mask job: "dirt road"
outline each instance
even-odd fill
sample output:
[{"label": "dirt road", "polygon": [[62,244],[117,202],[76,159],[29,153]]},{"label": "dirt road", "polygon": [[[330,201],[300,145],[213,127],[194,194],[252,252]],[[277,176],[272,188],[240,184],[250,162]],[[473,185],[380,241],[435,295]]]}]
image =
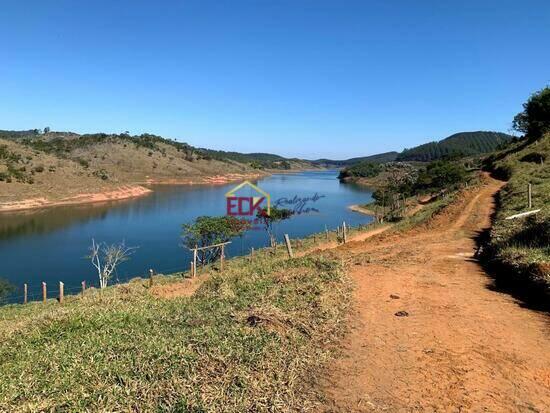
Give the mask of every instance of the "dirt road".
[{"label": "dirt road", "polygon": [[488,179],[487,185],[480,190],[469,193],[426,226],[403,234],[386,233],[358,242],[350,243],[336,250],[351,266],[351,273],[356,285],[352,329],[345,341],[343,355],[327,369],[324,385],[328,399],[328,412],[550,412],[550,328],[548,316],[520,306],[512,297],[489,289],[491,280],[472,257],[475,246],[473,239],[476,233],[489,225],[493,204],[492,196],[501,186],[500,182]]}]

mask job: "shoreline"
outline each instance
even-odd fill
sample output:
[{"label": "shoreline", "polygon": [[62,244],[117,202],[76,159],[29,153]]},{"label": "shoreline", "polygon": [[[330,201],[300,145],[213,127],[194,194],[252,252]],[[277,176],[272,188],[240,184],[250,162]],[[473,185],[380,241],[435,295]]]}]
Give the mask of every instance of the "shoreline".
[{"label": "shoreline", "polygon": [[152,190],[140,185],[125,185],[116,189],[106,191],[90,193],[84,193],[58,200],[51,200],[44,197],[30,198],[19,201],[13,201],[0,204],[0,213],[5,213],[59,206],[73,205],[104,202],[134,198],[146,195],[153,192]]},{"label": "shoreline", "polygon": [[119,186],[118,188],[103,191],[77,194],[72,196],[59,199],[49,199],[45,197],[38,197],[0,203],[0,214],[40,209],[58,206],[80,205],[122,200],[144,196],[155,191],[143,185],[207,185],[212,186],[223,185],[240,180],[257,179],[274,174],[271,171],[262,173],[233,173],[222,175],[205,176],[198,179],[194,178],[177,179],[147,179],[143,182],[138,182]]},{"label": "shoreline", "polygon": [[373,211],[369,209],[363,207],[357,204],[352,204],[354,205],[349,205],[348,208],[349,209],[355,212],[363,214],[369,216],[376,216],[376,212]]}]

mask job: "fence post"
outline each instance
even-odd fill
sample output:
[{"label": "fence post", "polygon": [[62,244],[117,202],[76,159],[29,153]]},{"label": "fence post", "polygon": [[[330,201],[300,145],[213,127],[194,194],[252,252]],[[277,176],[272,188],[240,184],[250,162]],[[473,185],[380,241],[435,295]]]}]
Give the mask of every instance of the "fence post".
[{"label": "fence post", "polygon": [[223,272],[224,262],[225,255],[224,254],[224,245],[222,245],[221,248],[220,266],[220,272]]},{"label": "fence post", "polygon": [[293,258],[293,253],[292,248],[288,234],[284,234],[284,237],[287,250],[288,254],[290,258]]},{"label": "fence post", "polygon": [[326,224],[325,225],[325,229],[326,239],[328,242],[329,238],[329,232]]},{"label": "fence post", "polygon": [[347,241],[347,230],[345,221],[343,221],[342,229],[343,235],[343,239],[344,245]]},{"label": "fence post", "polygon": [[153,277],[154,273],[152,269],[149,269],[149,287],[150,289],[153,285]]},{"label": "fence post", "polygon": [[82,296],[84,296],[86,287],[86,281],[82,281],[81,283],[82,289]]},{"label": "fence post", "polygon": [[197,250],[197,245],[193,251],[193,277],[195,277],[197,272],[197,255],[198,251]]},{"label": "fence post", "polygon": [[532,186],[529,182],[528,187],[528,208],[531,209],[532,207]]},{"label": "fence post", "polygon": [[251,247],[251,253],[250,254],[252,258],[254,255],[254,247]]},{"label": "fence post", "polygon": [[64,284],[63,282],[59,282],[59,303],[61,304],[63,303],[64,295]]},{"label": "fence post", "polygon": [[42,291],[43,299],[43,303],[45,303],[47,299],[47,284],[44,282],[42,282]]},{"label": "fence post", "polygon": [[190,261],[190,272],[192,277],[194,277],[194,268],[193,261]]},{"label": "fence post", "polygon": [[26,282],[24,285],[24,304],[27,304],[28,300],[28,286]]}]

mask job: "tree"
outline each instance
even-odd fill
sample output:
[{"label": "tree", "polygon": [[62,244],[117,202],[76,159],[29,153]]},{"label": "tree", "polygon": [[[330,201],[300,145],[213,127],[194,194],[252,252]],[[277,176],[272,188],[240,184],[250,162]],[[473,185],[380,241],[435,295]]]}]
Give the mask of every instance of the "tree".
[{"label": "tree", "polygon": [[464,165],[458,162],[451,162],[439,160],[429,164],[426,169],[420,172],[415,185],[415,191],[438,190],[451,187],[452,186],[464,181],[466,177],[466,171]]},{"label": "tree", "polygon": [[[182,237],[183,245],[191,249],[197,247],[204,247],[221,243],[226,242],[237,236],[241,236],[246,230],[250,228],[250,222],[244,219],[238,218],[234,216],[221,216],[217,217],[205,216],[201,216],[191,223],[182,225],[183,230]],[[198,250],[198,259],[203,265],[214,261],[220,256],[221,250],[217,248],[212,249]]]},{"label": "tree", "polygon": [[534,139],[538,139],[545,133],[550,131],[550,87],[547,87],[533,94],[523,105],[524,110],[515,116],[513,122],[513,128],[520,132],[524,133],[529,138]]},{"label": "tree", "polygon": [[45,127],[44,130],[44,134],[45,134],[49,133],[51,129],[49,128],[51,127]]},{"label": "tree", "polygon": [[127,247],[123,241],[118,244],[95,243],[95,239],[92,239],[92,244],[90,248],[90,255],[86,257],[91,260],[92,264],[97,269],[101,289],[105,288],[112,275],[120,264],[131,259],[129,258],[135,251],[136,247]]},{"label": "tree", "polygon": [[260,209],[257,214],[257,218],[262,222],[267,233],[272,247],[276,247],[276,238],[273,230],[273,226],[275,222],[277,222],[288,219],[293,215],[293,211],[288,209],[281,208],[271,207],[268,215],[267,208]]}]

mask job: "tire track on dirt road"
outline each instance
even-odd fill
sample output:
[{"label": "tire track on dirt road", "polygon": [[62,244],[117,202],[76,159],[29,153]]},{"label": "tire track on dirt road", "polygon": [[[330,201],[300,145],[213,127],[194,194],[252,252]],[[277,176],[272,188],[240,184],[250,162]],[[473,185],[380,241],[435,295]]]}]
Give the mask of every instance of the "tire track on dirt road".
[{"label": "tire track on dirt road", "polygon": [[327,368],[323,386],[328,400],[326,411],[334,412],[547,412],[550,405],[550,332],[548,315],[521,307],[511,296],[488,289],[491,280],[472,257],[475,246],[474,238],[477,233],[490,225],[490,216],[493,210],[493,196],[502,186],[501,182],[485,177],[485,186],[467,193],[426,225],[406,233],[382,235],[333,250],[351,262],[351,275],[356,285],[351,330],[343,343],[343,355]]}]

